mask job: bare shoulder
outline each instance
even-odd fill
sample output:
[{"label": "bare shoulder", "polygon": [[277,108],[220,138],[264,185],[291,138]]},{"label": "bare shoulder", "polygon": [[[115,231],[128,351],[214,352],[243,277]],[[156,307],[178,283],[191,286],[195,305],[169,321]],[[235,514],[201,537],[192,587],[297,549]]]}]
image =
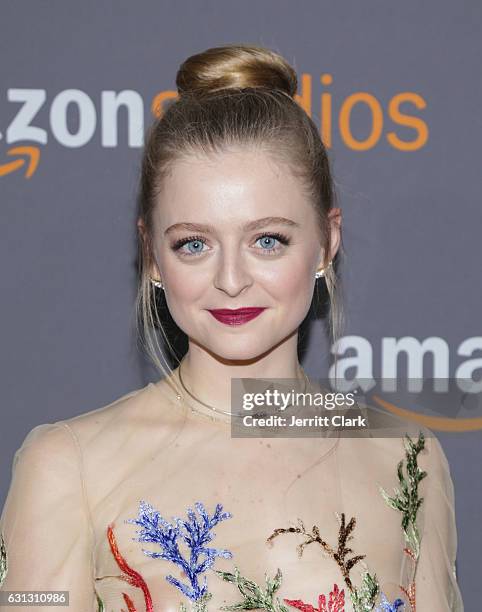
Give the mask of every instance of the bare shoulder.
[{"label": "bare shoulder", "polygon": [[101,466],[106,470],[122,461],[127,457],[133,462],[149,448],[165,443],[178,428],[179,421],[182,415],[173,400],[175,396],[163,380],[151,383],[122,395],[111,402],[59,422],[70,434],[82,462],[86,475],[94,475]]},{"label": "bare shoulder", "polygon": [[[120,430],[131,427],[134,422],[142,426],[142,421],[149,421],[149,417],[155,404],[162,400],[162,395],[153,389],[152,383],[127,393],[106,404],[71,417],[51,423],[40,423],[28,431],[14,455],[14,464],[21,458],[31,464],[46,465],[50,459],[58,464],[60,460],[77,459],[78,446],[87,445],[107,431]],[[157,416],[161,413],[158,409]]]},{"label": "bare shoulder", "polygon": [[367,430],[354,440],[352,444],[371,449],[372,454],[378,457],[379,462],[396,467],[401,460],[406,464],[409,455],[422,470],[429,470],[433,473],[447,466],[447,461],[441,445],[433,431],[416,418],[409,420],[388,412],[370,404],[358,403],[359,408],[369,424]]},{"label": "bare shoulder", "polygon": [[30,430],[24,438],[20,446],[15,453],[13,461],[15,468],[21,459],[21,464],[25,463],[31,466],[42,466],[42,469],[47,469],[54,464],[60,465],[61,461],[75,460],[75,451],[71,436],[61,422],[54,423],[45,423],[37,425]]},{"label": "bare shoulder", "polygon": [[14,453],[11,469],[11,480],[9,490],[8,501],[5,505],[2,515],[11,507],[17,508],[17,503],[32,507],[32,511],[40,513],[44,503],[48,505],[53,497],[58,499],[60,495],[66,496],[78,491],[79,477],[79,456],[73,439],[66,427],[59,422],[41,424],[34,427],[27,433],[18,449]]},{"label": "bare shoulder", "polygon": [[173,394],[162,379],[156,383],[149,383],[142,387],[126,393],[110,402],[58,422],[70,430],[82,441],[87,442],[94,437],[98,436],[102,431],[118,431],[135,426],[161,425],[163,421],[168,422],[169,411],[167,406],[172,405]]}]

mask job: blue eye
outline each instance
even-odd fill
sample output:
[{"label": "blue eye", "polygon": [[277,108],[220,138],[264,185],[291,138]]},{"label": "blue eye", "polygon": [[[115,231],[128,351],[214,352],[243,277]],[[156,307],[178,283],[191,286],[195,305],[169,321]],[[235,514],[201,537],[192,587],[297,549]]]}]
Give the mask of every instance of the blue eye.
[{"label": "blue eye", "polygon": [[[201,240],[199,239],[195,239],[189,241],[185,243],[188,247],[191,253],[196,254],[202,252],[202,245],[205,243]],[[192,249],[189,247],[193,247]]]},{"label": "blue eye", "polygon": [[272,236],[265,236],[257,240],[261,241],[262,247],[270,252],[276,249],[274,247],[276,240],[277,239]]},{"label": "blue eye", "polygon": [[[269,250],[273,250],[273,249],[272,245],[270,248],[270,244],[272,244],[273,245],[276,239],[271,236],[266,236],[262,238],[261,239],[263,248],[267,248]],[[269,242],[268,243],[268,244],[265,243]]]},{"label": "blue eye", "polygon": [[262,243],[263,250],[269,253],[273,253],[281,249],[278,247],[270,246],[277,241],[283,245],[287,245],[291,242],[289,238],[279,233],[271,233],[269,234],[265,234],[259,237],[255,242],[261,241]]},{"label": "blue eye", "polygon": [[[196,255],[202,253],[202,251],[199,247],[206,243],[204,241],[201,237],[195,236],[183,239],[177,240],[172,246],[173,251],[179,251],[183,255]],[[182,247],[186,245],[193,245],[195,249],[191,250],[190,248],[189,252],[185,251],[181,251]]]}]

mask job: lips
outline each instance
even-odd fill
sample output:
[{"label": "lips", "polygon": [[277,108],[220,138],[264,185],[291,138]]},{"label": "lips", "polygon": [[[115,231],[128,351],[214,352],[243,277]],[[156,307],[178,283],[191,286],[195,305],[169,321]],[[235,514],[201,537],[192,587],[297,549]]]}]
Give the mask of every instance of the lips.
[{"label": "lips", "polygon": [[214,309],[209,311],[217,320],[225,324],[234,326],[235,325],[241,325],[258,316],[266,308],[262,307],[245,307],[247,308],[234,309]]}]

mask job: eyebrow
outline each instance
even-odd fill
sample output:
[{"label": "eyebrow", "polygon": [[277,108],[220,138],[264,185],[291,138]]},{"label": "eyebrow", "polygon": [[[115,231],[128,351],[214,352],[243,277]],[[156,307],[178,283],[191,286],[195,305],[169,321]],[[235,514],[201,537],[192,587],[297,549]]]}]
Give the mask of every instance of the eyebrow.
[{"label": "eyebrow", "polygon": [[[242,228],[245,231],[250,231],[263,228],[272,224],[282,225],[290,227],[300,227],[300,224],[290,219],[283,217],[271,216],[251,221],[243,225]],[[178,229],[183,229],[191,231],[197,231],[207,233],[214,233],[215,229],[213,226],[204,224],[182,222],[184,223],[176,223],[165,230],[164,234],[166,235]]]}]

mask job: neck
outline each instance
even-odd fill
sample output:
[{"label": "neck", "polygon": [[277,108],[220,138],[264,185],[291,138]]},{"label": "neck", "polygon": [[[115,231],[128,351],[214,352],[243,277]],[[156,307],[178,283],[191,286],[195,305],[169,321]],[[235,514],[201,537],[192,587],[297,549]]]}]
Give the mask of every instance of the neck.
[{"label": "neck", "polygon": [[[221,411],[231,412],[231,379],[236,378],[278,378],[299,379],[303,377],[302,370],[297,358],[296,349],[297,336],[294,336],[293,347],[287,347],[274,354],[270,353],[256,360],[244,361],[221,360],[197,346],[191,344],[187,353],[183,359],[180,366],[183,383],[187,390],[201,402],[215,409],[211,410],[198,403],[188,394],[185,398],[192,407],[208,414],[213,414],[221,420],[229,421],[231,417],[227,415],[223,415]],[[179,366],[176,373],[179,377]]]}]

